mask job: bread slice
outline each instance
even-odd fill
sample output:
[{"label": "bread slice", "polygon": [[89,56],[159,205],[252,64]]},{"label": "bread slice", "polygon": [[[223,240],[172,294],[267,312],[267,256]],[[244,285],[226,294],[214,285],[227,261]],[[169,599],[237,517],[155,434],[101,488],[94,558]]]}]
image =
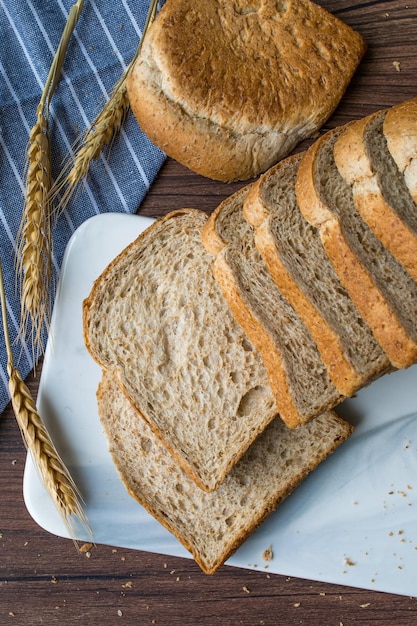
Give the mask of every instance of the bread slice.
[{"label": "bread slice", "polygon": [[186,547],[204,572],[212,575],[291,491],[351,434],[352,427],[333,413],[326,413],[295,431],[288,429],[279,418],[273,421],[232,470],[217,490],[207,493],[200,489],[180,467],[119,388],[116,375],[109,371],[104,374],[97,393],[100,418],[107,438],[111,454],[121,479],[130,495],[142,505]]},{"label": "bread slice", "polygon": [[142,129],[155,144],[171,157],[198,173],[211,178],[225,181],[249,179],[287,155],[299,141],[314,134],[335,109],[347,87],[365,51],[365,43],[360,35],[327,11],[309,0],[290,1],[270,0],[247,2],[231,0],[200,0],[197,4],[186,0],[169,0],[160,11],[143,42],[141,53],[127,81],[127,86],[131,107]]},{"label": "bread slice", "polygon": [[304,154],[300,153],[284,160],[266,172],[252,187],[244,202],[244,216],[255,227],[255,242],[270,273],[281,292],[288,300],[309,329],[316,342],[331,379],[342,395],[349,396],[389,368],[390,363],[339,280],[328,258],[321,242],[318,229],[307,222],[298,207],[295,188],[299,164]]},{"label": "bread slice", "polygon": [[296,185],[297,201],[306,219],[319,229],[322,242],[341,282],[369,326],[394,367],[407,367],[417,360],[417,285],[403,267],[392,256],[382,243],[370,230],[356,209],[351,188],[340,175],[335,163],[333,151],[336,140],[347,127],[340,127],[325,134],[308,149],[300,164]]},{"label": "bread slice", "polygon": [[404,180],[415,203],[417,203],[417,98],[406,101],[389,109],[386,113],[383,126],[383,130],[388,146],[389,150],[399,169],[404,176]]},{"label": "bread slice", "polygon": [[211,215],[202,233],[204,245],[215,257],[213,272],[236,319],[262,355],[280,416],[289,427],[294,428],[339,403],[343,398],[330,379],[317,347],[308,329],[275,284],[255,246],[253,230],[243,217],[243,204],[250,186],[246,186],[227,198]]},{"label": "bread slice", "polygon": [[212,274],[212,259],[201,244],[201,231],[208,218],[202,211],[185,209],[173,212],[154,223],[114,260],[96,281],[83,306],[85,343],[90,353],[102,368],[116,370],[126,394],[178,461],[203,489],[211,490],[217,487],[250,444],[276,415],[277,410],[260,355],[237,324]]},{"label": "bread slice", "polygon": [[[383,129],[384,122],[387,111],[382,110],[350,125],[334,144],[334,155],[336,164],[341,175],[351,187],[356,208],[371,230],[391,253],[407,270],[414,280],[417,280],[417,208],[410,194],[404,179],[389,151]],[[397,135],[402,135],[400,123],[401,113],[397,112]]]}]

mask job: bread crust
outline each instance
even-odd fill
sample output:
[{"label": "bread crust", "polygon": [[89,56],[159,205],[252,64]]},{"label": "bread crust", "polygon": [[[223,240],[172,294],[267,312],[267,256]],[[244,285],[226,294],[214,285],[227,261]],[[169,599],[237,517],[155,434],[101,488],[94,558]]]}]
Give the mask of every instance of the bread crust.
[{"label": "bread crust", "polygon": [[298,204],[305,218],[311,223],[319,228],[322,242],[328,256],[335,269],[341,283],[348,292],[364,320],[369,324],[375,337],[387,355],[393,366],[398,368],[407,367],[414,363],[417,357],[417,345],[412,341],[388,304],[378,289],[370,273],[361,263],[349,246],[344,236],[341,224],[336,215],[324,203],[319,196],[315,183],[315,177],[314,173],[318,156],[322,142],[326,141],[332,132],[337,132],[341,129],[336,129],[324,135],[309,148],[301,162],[296,185]]},{"label": "bread crust", "polygon": [[[352,188],[353,195],[356,207],[364,220],[375,235],[391,253],[407,270],[414,280],[417,280],[417,238],[415,234],[390,205],[384,200],[378,181],[377,174],[374,170],[366,148],[364,135],[369,124],[382,115],[386,117],[386,111],[379,111],[350,125],[334,144],[334,157],[339,172]],[[398,114],[392,116],[399,122],[399,118]],[[417,123],[417,102],[416,105],[416,118],[413,122]],[[397,134],[401,136],[403,131],[399,130]],[[414,138],[417,142],[417,131]],[[399,127],[407,126],[407,122]]]},{"label": "bread crust", "polygon": [[240,2],[204,0],[196,4],[188,0],[169,0],[161,10],[144,39],[141,54],[128,78],[127,85],[131,107],[141,127],[151,140],[170,156],[202,175],[223,181],[246,180],[265,170],[291,151],[301,139],[311,136],[333,112],[346,89],[365,51],[365,43],[360,35],[328,12],[308,0],[258,0],[247,7]]},{"label": "bread crust", "polygon": [[[415,173],[415,162],[417,159],[417,98],[415,98],[401,103],[393,107],[386,112],[383,128],[383,131],[388,143],[388,147],[398,167],[402,173],[406,174],[407,169],[414,167]],[[414,190],[413,198],[417,203],[417,184],[414,179],[414,185],[409,185],[410,191]]]}]

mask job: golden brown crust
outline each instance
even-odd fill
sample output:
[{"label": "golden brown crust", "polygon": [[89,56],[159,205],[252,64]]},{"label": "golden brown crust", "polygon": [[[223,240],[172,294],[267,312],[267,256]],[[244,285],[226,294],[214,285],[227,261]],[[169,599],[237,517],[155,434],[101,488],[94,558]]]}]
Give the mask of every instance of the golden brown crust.
[{"label": "golden brown crust", "polygon": [[340,342],[340,338],[322,318],[315,307],[293,279],[282,262],[277,252],[275,243],[271,235],[268,218],[258,228],[255,233],[255,242],[271,275],[281,292],[291,304],[296,312],[307,326],[316,342],[324,363],[328,369],[329,376],[335,386],[343,396],[351,396],[363,383],[363,377],[359,375],[345,357],[343,349]]},{"label": "golden brown crust", "polygon": [[218,232],[216,225],[217,220],[222,209],[222,202],[211,214],[208,219],[202,230],[202,240],[203,244],[208,252],[214,257],[226,246],[226,242],[222,239]]},{"label": "golden brown crust", "polygon": [[[417,239],[414,233],[385,200],[381,192],[376,175],[367,152],[364,136],[367,127],[376,118],[386,113],[379,111],[348,126],[346,131],[337,140],[334,147],[334,158],[340,174],[352,188],[353,195],[356,207],[363,219],[376,236],[391,253],[407,270],[414,280],[417,280]],[[401,116],[397,115],[394,118],[401,127]],[[413,123],[417,123],[417,102],[416,105],[416,117]],[[401,137],[401,129],[395,135]],[[410,115],[407,121],[405,127],[410,121]],[[414,136],[417,142],[417,130]]]},{"label": "golden brown crust", "polygon": [[347,243],[344,237],[338,219],[327,221],[320,230],[320,234],[323,245],[337,273],[341,283],[349,293],[363,318],[371,327],[374,335],[393,365],[399,368],[407,367],[416,362],[417,354],[417,346],[408,336],[389,306],[376,287],[371,276],[360,262]]},{"label": "golden brown crust", "polygon": [[365,50],[365,44],[360,35],[322,8],[307,0],[266,0],[256,2],[249,8],[235,2],[219,0],[204,0],[196,4],[186,0],[169,0],[161,10],[144,41],[141,54],[128,80],[128,91],[132,109],[145,133],[166,153],[200,174],[221,180],[247,179],[266,169],[289,152],[301,139],[312,135],[332,113],[340,100]]},{"label": "golden brown crust", "polygon": [[315,190],[314,172],[316,159],[322,143],[327,135],[323,135],[321,138],[317,139],[305,153],[300,162],[295,188],[298,205],[303,215],[307,221],[318,228],[328,220],[332,218],[332,214],[328,207],[322,202]]},{"label": "golden brown crust", "polygon": [[266,176],[272,176],[274,171],[277,166],[272,167],[254,183],[245,199],[243,207],[243,213],[247,222],[255,229],[268,217],[269,213],[265,208],[260,200],[259,196],[260,190],[264,182]]},{"label": "golden brown crust", "polygon": [[417,98],[400,103],[387,111],[384,122],[383,129],[384,134],[387,140],[389,149],[401,172],[405,172],[411,161],[417,157]]},{"label": "golden brown crust", "polygon": [[[303,422],[290,391],[286,372],[282,362],[282,357],[273,339],[263,325],[256,317],[245,302],[241,292],[237,286],[233,272],[221,251],[214,260],[213,273],[236,320],[244,329],[250,341],[261,353],[267,371],[274,372],[274,376],[270,378],[269,382],[273,393],[279,414],[288,427],[295,428]],[[322,407],[323,411],[331,407]]]}]

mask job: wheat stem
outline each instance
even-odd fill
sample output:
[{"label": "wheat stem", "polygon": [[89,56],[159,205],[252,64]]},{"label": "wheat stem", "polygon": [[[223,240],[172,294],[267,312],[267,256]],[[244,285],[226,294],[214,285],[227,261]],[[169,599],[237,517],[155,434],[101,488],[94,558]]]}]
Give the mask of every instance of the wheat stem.
[{"label": "wheat stem", "polygon": [[91,532],[80,500],[79,493],[75,484],[59,455],[50,437],[28,388],[14,364],[13,354],[11,346],[7,321],[7,311],[1,260],[0,261],[0,295],[4,334],[7,353],[7,370],[9,378],[9,388],[13,410],[25,445],[32,457],[34,464],[41,476],[46,488],[71,535],[74,539],[74,533],[71,521],[72,516],[76,516],[90,536]]},{"label": "wheat stem", "polygon": [[89,127],[81,137],[78,143],[79,147],[70,161],[68,166],[64,167],[62,174],[58,178],[52,196],[56,196],[66,187],[61,196],[58,206],[58,215],[65,209],[75,190],[80,181],[85,178],[88,172],[91,162],[99,157],[104,147],[110,145],[122,126],[129,110],[129,102],[126,85],[126,80],[140,53],[145,35],[155,17],[157,9],[157,0],[151,0],[145,24],[139,45],[133,58],[113,88],[109,99]]},{"label": "wheat stem", "polygon": [[34,363],[43,351],[44,341],[44,334],[48,332],[50,312],[50,287],[52,272],[52,202],[50,191],[52,186],[50,148],[48,122],[50,101],[57,86],[69,41],[83,7],[83,0],[78,0],[71,9],[45,84],[41,98],[36,111],[37,119],[30,133],[26,156],[26,179],[25,198],[21,222],[18,234],[18,273],[20,280],[21,317],[20,332],[25,337],[30,323],[31,332],[32,355]]}]

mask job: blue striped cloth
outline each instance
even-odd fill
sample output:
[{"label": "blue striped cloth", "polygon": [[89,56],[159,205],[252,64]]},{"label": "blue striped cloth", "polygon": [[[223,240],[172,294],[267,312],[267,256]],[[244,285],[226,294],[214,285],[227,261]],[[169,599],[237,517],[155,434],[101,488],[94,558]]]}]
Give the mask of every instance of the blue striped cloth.
[{"label": "blue striped cloth", "polygon": [[[23,206],[25,154],[30,130],[36,120],[36,110],[54,54],[59,43],[73,0],[0,0],[0,251],[6,288],[8,319],[11,338],[15,342],[20,322],[20,306],[15,277],[15,243]],[[50,122],[53,175],[57,176],[79,132],[88,127],[105,102],[112,88],[135,53],[146,18],[150,0],[120,0],[116,3],[105,0],[85,0],[84,7],[69,46],[59,84],[51,103]],[[141,132],[131,113],[123,129],[113,144],[110,153],[104,153],[91,167],[86,183],[72,199],[54,234],[54,270],[58,276],[66,245],[72,233],[85,220],[95,214],[106,212],[135,213],[166,157]],[[7,385],[6,355],[2,323],[0,326],[0,413],[9,401]],[[21,341],[14,344],[15,362],[24,378],[33,368],[31,345]]]}]

